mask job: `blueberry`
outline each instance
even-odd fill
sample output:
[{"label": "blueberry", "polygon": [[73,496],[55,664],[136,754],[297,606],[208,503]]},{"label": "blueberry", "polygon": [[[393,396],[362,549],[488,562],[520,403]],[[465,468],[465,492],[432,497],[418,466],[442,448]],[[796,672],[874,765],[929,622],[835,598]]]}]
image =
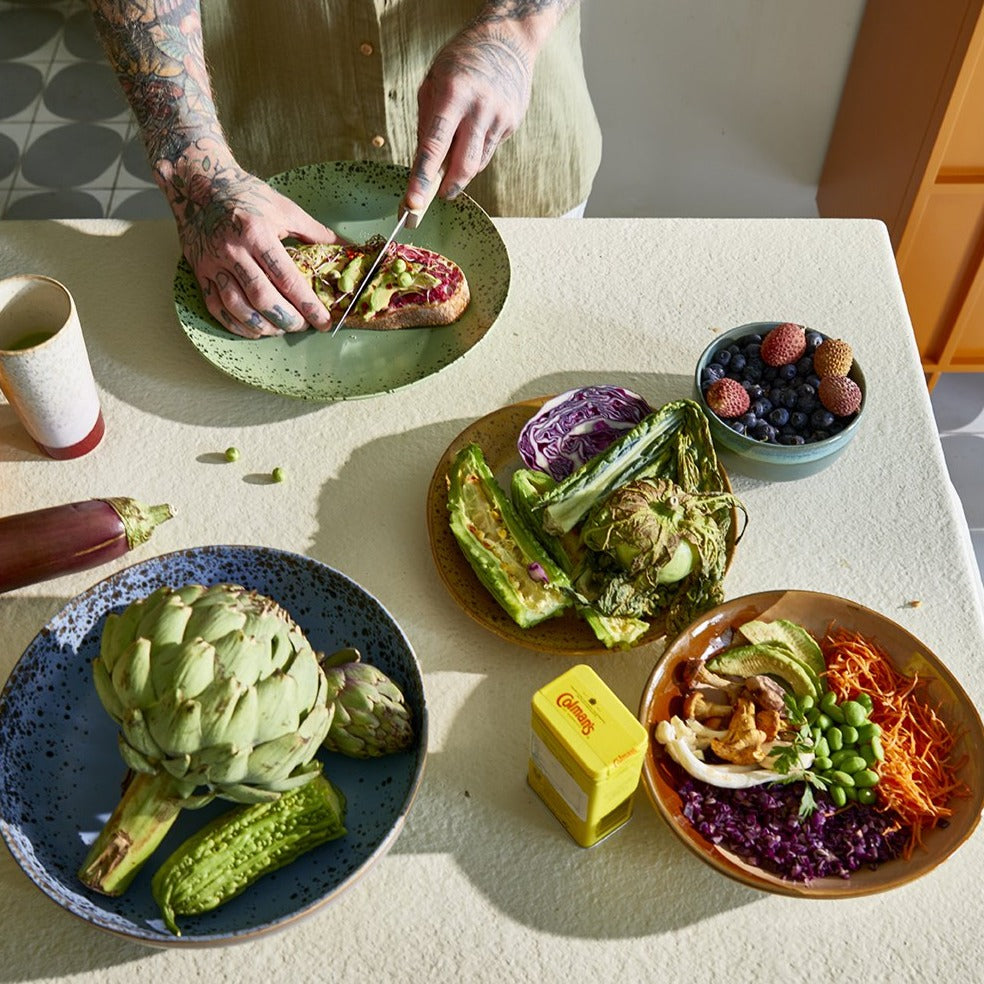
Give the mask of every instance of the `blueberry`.
[{"label": "blueberry", "polygon": [[815,374],[810,374],[804,379],[805,383],[811,386],[816,390],[819,386],[819,377]]},{"label": "blueberry", "polygon": [[730,368],[732,372],[740,374],[745,369],[747,362],[746,358],[741,352],[737,352],[731,355]]},{"label": "blueberry", "polygon": [[788,382],[793,380],[797,374],[797,370],[795,364],[785,364],[777,368],[777,377],[781,380]]},{"label": "blueberry", "polygon": [[798,377],[806,377],[813,373],[813,360],[812,355],[807,354],[800,359],[795,365],[796,373]]},{"label": "blueberry", "polygon": [[766,398],[762,397],[752,402],[750,410],[754,415],[760,418],[766,416],[773,407],[773,404]]},{"label": "blueberry", "polygon": [[711,383],[724,377],[725,371],[723,367],[717,363],[711,362],[705,366],[702,371],[701,378],[702,382],[707,383]]},{"label": "blueberry", "polygon": [[761,340],[760,339],[753,341],[749,341],[744,345],[743,352],[747,360],[757,360],[760,358]]},{"label": "blueberry", "polygon": [[820,430],[828,431],[835,420],[834,415],[825,409],[821,408],[816,410],[811,414],[810,419],[812,425],[815,429]]},{"label": "blueberry", "polygon": [[806,442],[805,438],[801,435],[798,434],[782,435],[779,442],[785,445],[804,445]]},{"label": "blueberry", "polygon": [[747,412],[737,419],[746,430],[753,428],[759,421],[758,416],[751,412]]},{"label": "blueberry", "polygon": [[774,381],[777,377],[777,368],[769,365],[763,365],[762,378],[767,381],[770,382]]},{"label": "blueberry", "polygon": [[769,422],[776,427],[784,427],[788,423],[790,415],[788,410],[785,407],[779,406],[769,412],[767,418]]},{"label": "blueberry", "polygon": [[745,387],[746,391],[752,401],[762,398],[765,394],[765,389],[758,383],[745,381]]},{"label": "blueberry", "polygon": [[720,366],[727,367],[732,359],[732,353],[727,349],[723,349],[716,352],[714,358],[714,362]]},{"label": "blueberry", "polygon": [[752,436],[757,440],[768,442],[774,442],[776,437],[776,431],[774,427],[765,421],[761,421],[753,428]]},{"label": "blueberry", "polygon": [[735,432],[739,434],[744,434],[746,430],[745,424],[739,419],[735,420],[734,419],[726,422],[729,427]]},{"label": "blueberry", "polygon": [[762,364],[749,361],[746,365],[743,372],[743,378],[747,381],[757,383],[762,379]]},{"label": "blueberry", "polygon": [[824,336],[818,332],[812,331],[806,332],[807,351],[811,353],[824,341]]},{"label": "blueberry", "polygon": [[826,439],[831,435],[828,431],[821,429],[817,429],[812,432],[809,439],[811,443],[821,441]]},{"label": "blueberry", "polygon": [[808,414],[800,410],[795,410],[789,414],[789,423],[796,431],[802,431],[808,423]]}]

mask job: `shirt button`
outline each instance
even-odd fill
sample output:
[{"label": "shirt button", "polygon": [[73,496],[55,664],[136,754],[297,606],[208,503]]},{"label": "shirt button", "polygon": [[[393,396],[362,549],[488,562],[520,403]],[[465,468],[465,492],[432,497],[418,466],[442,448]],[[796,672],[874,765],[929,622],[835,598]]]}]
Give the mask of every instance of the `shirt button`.
[{"label": "shirt button", "polygon": [[371,142],[374,147],[378,148],[382,148],[386,143],[385,138],[381,135],[377,135],[372,138]]},{"label": "shirt button", "polygon": [[373,45],[368,42],[363,42],[360,46],[359,50],[363,55],[368,56],[372,55],[374,51]]}]

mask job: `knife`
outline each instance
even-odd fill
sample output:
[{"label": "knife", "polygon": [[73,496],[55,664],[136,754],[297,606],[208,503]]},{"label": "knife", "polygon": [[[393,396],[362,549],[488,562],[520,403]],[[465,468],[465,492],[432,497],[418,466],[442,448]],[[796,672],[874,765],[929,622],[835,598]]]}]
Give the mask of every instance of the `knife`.
[{"label": "knife", "polygon": [[375,275],[389,249],[396,237],[404,228],[413,229],[417,228],[422,220],[426,211],[440,187],[446,172],[446,166],[442,166],[431,185],[429,194],[421,208],[410,210],[403,199],[399,205],[397,222],[392,232],[370,266],[367,272],[354,292],[350,301],[342,316],[332,329],[330,335],[334,335],[354,308]]}]

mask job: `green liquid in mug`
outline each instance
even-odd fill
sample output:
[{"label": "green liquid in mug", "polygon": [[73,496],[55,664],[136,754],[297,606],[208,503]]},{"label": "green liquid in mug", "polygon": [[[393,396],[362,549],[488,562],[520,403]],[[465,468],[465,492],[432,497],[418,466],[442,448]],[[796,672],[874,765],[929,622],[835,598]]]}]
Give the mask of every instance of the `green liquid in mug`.
[{"label": "green liquid in mug", "polygon": [[47,331],[36,331],[27,334],[18,339],[6,347],[8,351],[19,351],[32,348],[54,337],[55,332]]}]

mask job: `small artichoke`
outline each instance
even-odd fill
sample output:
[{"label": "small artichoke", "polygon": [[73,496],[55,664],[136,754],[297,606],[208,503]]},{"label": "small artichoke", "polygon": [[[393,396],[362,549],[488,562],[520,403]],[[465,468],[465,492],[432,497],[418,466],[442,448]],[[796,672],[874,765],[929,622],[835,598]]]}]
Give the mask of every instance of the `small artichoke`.
[{"label": "small artichoke", "polygon": [[115,811],[94,844],[78,875],[85,884],[108,895],[121,894],[166,833],[182,808],[200,806],[216,797],[246,803],[277,799],[282,792],[312,780],[321,768],[314,758],[330,726],[334,709],[328,700],[327,681],[313,649],[293,619],[272,599],[236,585],[163,587],[107,619],[93,668],[95,687],[105,709],[120,726],[119,752],[133,774]]},{"label": "small artichoke", "polygon": [[399,687],[377,667],[361,662],[354,650],[343,650],[322,662],[328,685],[328,701],[334,705],[334,716],[323,744],[326,749],[357,758],[370,758],[405,750],[412,742],[414,736],[411,712]]}]

